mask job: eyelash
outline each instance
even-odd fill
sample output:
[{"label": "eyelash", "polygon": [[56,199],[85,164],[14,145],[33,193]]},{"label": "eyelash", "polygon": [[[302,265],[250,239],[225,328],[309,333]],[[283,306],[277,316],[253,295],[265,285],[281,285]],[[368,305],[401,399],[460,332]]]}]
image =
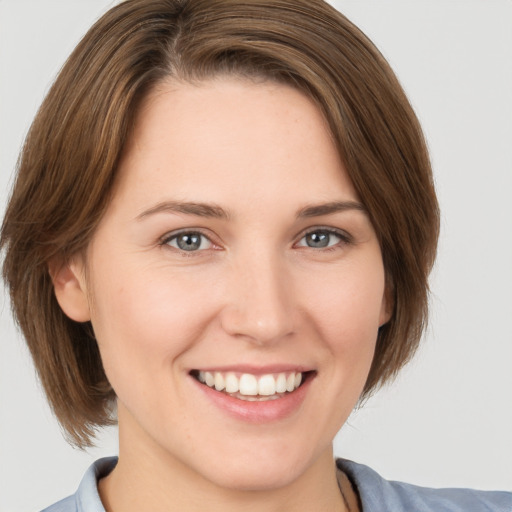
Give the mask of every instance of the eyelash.
[{"label": "eyelash", "polygon": [[[323,251],[331,251],[339,249],[341,245],[347,245],[353,243],[352,237],[347,233],[337,229],[326,227],[316,227],[303,232],[300,236],[299,241],[293,245],[298,247],[314,249],[316,248],[306,245],[296,245],[308,236],[317,233],[333,235],[341,239],[336,244],[317,248]],[[189,251],[169,245],[172,241],[177,240],[179,236],[183,235],[196,236],[200,236],[214,246],[216,245],[211,239],[210,237],[198,229],[191,229],[189,230],[184,230],[165,235],[160,241],[158,245],[171,247],[182,254],[184,256],[192,256],[196,253],[204,251],[206,249],[198,249]],[[200,245],[202,245],[202,240]]]},{"label": "eyelash", "polygon": [[[198,236],[207,241],[214,246],[216,245],[211,239],[211,238],[204,233],[198,229],[190,229],[172,233],[166,235],[160,240],[159,245],[163,247],[167,246],[179,252],[182,256],[189,257],[193,256],[195,252],[196,253],[201,252],[204,250],[193,250],[189,251],[182,249],[178,247],[174,247],[170,245],[171,242],[178,239],[179,236],[185,235],[194,236],[192,235]],[[202,246],[203,241],[199,242]]]},{"label": "eyelash", "polygon": [[[317,233],[332,235],[336,236],[340,240],[336,244],[325,247],[319,247],[324,251],[331,251],[339,249],[341,245],[342,246],[347,245],[353,243],[353,239],[349,234],[344,231],[332,228],[326,227],[316,227],[302,233],[299,242],[306,238],[309,234],[310,235]],[[310,248],[314,249],[312,246],[302,245],[298,247]]]}]

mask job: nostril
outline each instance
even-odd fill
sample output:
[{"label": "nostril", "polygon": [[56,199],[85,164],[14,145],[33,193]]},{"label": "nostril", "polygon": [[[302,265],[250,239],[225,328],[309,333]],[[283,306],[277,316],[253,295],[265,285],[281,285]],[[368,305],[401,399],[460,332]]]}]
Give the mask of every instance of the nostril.
[{"label": "nostril", "polygon": [[[285,292],[281,290],[270,289],[265,284],[266,278],[262,277],[260,282],[256,282],[251,288],[245,286],[243,291],[224,307],[219,317],[222,328],[226,333],[239,339],[245,339],[250,342],[261,346],[269,344],[274,344],[293,334],[295,317],[292,307],[292,302]],[[278,281],[282,280],[282,276],[274,278]]]}]

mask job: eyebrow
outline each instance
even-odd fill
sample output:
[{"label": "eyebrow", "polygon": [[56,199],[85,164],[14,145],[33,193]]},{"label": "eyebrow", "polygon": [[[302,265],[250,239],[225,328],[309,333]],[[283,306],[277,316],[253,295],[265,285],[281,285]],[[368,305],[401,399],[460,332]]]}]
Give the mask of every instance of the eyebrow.
[{"label": "eyebrow", "polygon": [[218,205],[211,203],[183,202],[178,201],[164,201],[144,211],[137,216],[137,220],[141,220],[148,216],[160,213],[180,213],[202,217],[207,217],[223,219],[229,219],[229,215],[228,212]]},{"label": "eyebrow", "polygon": [[355,201],[333,201],[331,202],[307,206],[299,210],[297,214],[297,218],[307,218],[327,215],[350,210],[356,210],[367,214],[367,210],[362,203]]},{"label": "eyebrow", "polygon": [[[222,207],[213,203],[184,202],[176,201],[163,201],[148,209],[139,214],[136,219],[141,220],[151,215],[159,213],[180,213],[190,215],[228,220],[231,215]],[[355,201],[333,201],[316,205],[309,205],[299,209],[296,215],[297,218],[309,218],[333,214],[350,210],[355,210],[367,213],[366,209],[362,203]]]}]

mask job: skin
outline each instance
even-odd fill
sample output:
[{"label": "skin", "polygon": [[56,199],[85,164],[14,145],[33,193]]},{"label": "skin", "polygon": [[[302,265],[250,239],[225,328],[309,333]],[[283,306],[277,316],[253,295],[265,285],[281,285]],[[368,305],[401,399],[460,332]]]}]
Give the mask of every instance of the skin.
[{"label": "skin", "polygon": [[[382,256],[374,230],[364,210],[353,206],[360,202],[343,166],[320,111],[305,95],[285,85],[222,77],[193,85],[167,81],[145,99],[121,162],[113,199],[88,248],[86,262],[79,256],[53,274],[56,294],[64,311],[76,321],[92,320],[107,375],[117,394],[120,444],[118,466],[100,482],[100,494],[107,510],[270,511],[346,510],[336,480],[331,443],[358,400],[369,372],[379,327],[389,319]],[[262,366],[277,364],[293,365],[315,370],[301,406],[282,419],[254,424],[228,415],[205,396],[189,370],[243,364]],[[215,216],[154,207],[170,201],[215,204],[227,215]],[[200,249],[186,252],[177,247],[176,231],[202,232]],[[304,207],[345,202],[350,207],[334,212],[309,211],[310,216],[296,216]],[[310,247],[311,232],[327,236],[327,247]],[[343,488],[355,511],[355,497],[347,480]],[[339,234],[325,234],[326,228]]]}]

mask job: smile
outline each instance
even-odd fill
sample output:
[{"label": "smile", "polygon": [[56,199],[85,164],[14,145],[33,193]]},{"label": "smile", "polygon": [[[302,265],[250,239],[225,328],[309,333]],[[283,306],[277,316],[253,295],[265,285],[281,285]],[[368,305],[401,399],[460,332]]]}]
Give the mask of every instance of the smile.
[{"label": "smile", "polygon": [[199,371],[191,372],[195,378],[204,385],[217,391],[222,392],[240,400],[253,401],[262,401],[275,400],[283,397],[299,388],[308,372],[284,372],[272,374],[256,375],[248,373],[238,374],[234,372],[208,371]]}]

